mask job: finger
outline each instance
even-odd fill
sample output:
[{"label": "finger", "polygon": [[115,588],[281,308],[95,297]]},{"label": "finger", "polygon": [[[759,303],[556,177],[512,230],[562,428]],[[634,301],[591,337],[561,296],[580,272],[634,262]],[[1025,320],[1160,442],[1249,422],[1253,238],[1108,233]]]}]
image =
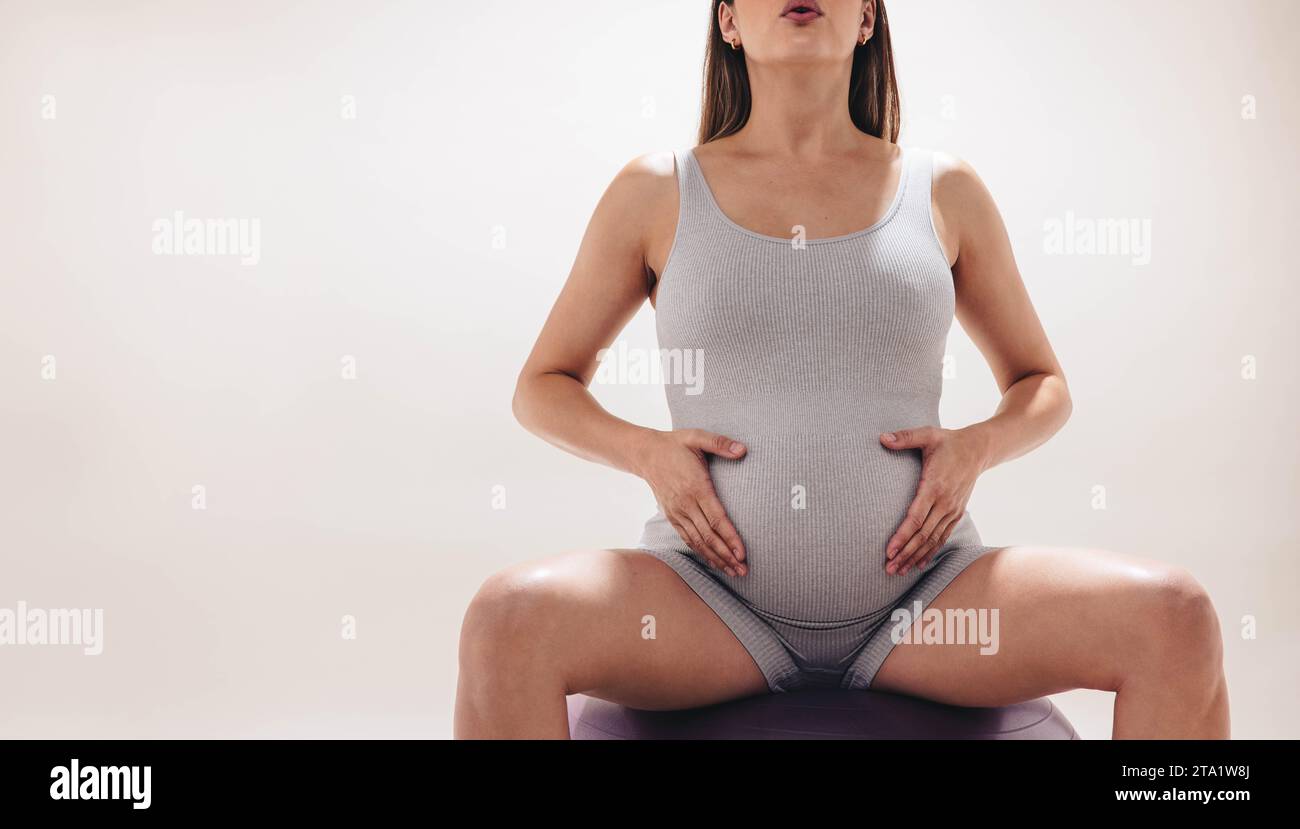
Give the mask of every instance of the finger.
[{"label": "finger", "polygon": [[724,565],[703,541],[695,527],[693,522],[684,516],[676,515],[669,521],[687,543],[689,548],[704,558],[709,565],[715,569],[722,570]]},{"label": "finger", "polygon": [[689,518],[694,522],[696,529],[705,544],[709,546],[722,562],[724,571],[735,578],[740,563],[724,541],[713,528],[698,502],[686,507]]},{"label": "finger", "polygon": [[916,554],[923,550],[930,542],[939,522],[944,516],[944,511],[936,505],[932,505],[920,527],[893,558],[891,564],[900,575],[907,572]]},{"label": "finger", "polygon": [[714,492],[698,501],[700,506],[714,532],[721,538],[731,552],[735,560],[738,573],[744,576],[746,568],[744,564],[745,555],[743,543],[738,533],[726,514],[725,509]]},{"label": "finger", "polygon": [[681,520],[674,515],[668,517],[669,522],[689,549],[696,554],[707,557],[699,548],[697,536],[692,525],[688,522]]},{"label": "finger", "polygon": [[954,515],[945,523],[939,534],[939,536],[933,547],[917,565],[920,568],[928,567],[933,560],[945,547],[956,525],[958,517]]},{"label": "finger", "polygon": [[901,576],[916,565],[918,557],[926,554],[943,524],[946,511],[941,505],[936,503],[930,510],[930,515],[926,515],[926,521],[893,560],[894,567],[898,568],[898,572]]},{"label": "finger", "polygon": [[956,517],[951,511],[939,524],[932,535],[929,543],[917,554],[913,557],[912,562],[903,568],[902,574],[913,568],[924,569],[945,545],[955,525]]},{"label": "finger", "polygon": [[900,574],[906,573],[917,560],[917,555],[930,546],[932,529],[920,529],[889,564],[889,572]]},{"label": "finger", "polygon": [[679,531],[682,536],[688,539],[688,546],[707,562],[709,566],[718,571],[723,571],[727,563],[720,559],[700,535],[693,521],[685,517],[680,517],[678,521]]},{"label": "finger", "polygon": [[880,437],[882,444],[891,449],[923,448],[930,443],[936,431],[934,427],[924,426],[910,429],[902,429],[891,432],[882,433]]},{"label": "finger", "polygon": [[730,459],[738,459],[745,454],[746,448],[742,443],[724,435],[702,430],[695,429],[686,431],[686,442],[689,447]]},{"label": "finger", "polygon": [[933,505],[933,494],[926,488],[921,488],[914,497],[903,520],[894,534],[887,543],[886,554],[887,561],[892,564],[904,547],[922,527]]}]

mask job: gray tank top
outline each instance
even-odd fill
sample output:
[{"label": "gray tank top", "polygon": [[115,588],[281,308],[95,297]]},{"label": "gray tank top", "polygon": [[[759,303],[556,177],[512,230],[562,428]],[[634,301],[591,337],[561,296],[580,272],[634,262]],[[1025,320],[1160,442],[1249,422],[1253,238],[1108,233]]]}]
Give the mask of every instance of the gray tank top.
[{"label": "gray tank top", "polygon": [[[939,423],[942,364],[955,304],[953,280],[931,217],[932,152],[905,149],[901,179],[890,207],[876,223],[852,233],[793,244],[791,239],[757,233],[733,223],[718,207],[691,149],[675,151],[680,204],[676,233],[660,281],[656,303],[658,343],[667,360],[697,359],[694,382],[676,382],[670,367],[664,383],[674,429],[701,428],[742,440],[749,451],[739,462],[710,457],[710,472],[718,495],[746,545],[749,574],[738,578],[710,572],[753,609],[775,619],[813,624],[841,624],[868,618],[896,602],[929,568],[900,577],[884,573],[885,545],[900,523],[916,491],[921,465],[919,450],[890,451],[879,443],[880,432]],[[640,546],[691,553],[660,512],[646,523]],[[982,543],[967,513],[935,561],[959,545]]]}]

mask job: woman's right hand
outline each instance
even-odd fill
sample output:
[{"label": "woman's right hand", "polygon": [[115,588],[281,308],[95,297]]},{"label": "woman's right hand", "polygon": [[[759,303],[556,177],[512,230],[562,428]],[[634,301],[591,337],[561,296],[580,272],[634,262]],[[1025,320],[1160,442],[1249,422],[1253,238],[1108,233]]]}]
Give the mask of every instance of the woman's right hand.
[{"label": "woman's right hand", "polygon": [[696,429],[666,431],[653,431],[641,449],[639,473],[650,487],[663,514],[689,547],[714,567],[734,577],[746,575],[744,544],[718,498],[709,474],[707,454],[738,461],[747,449],[740,443],[722,435]]}]

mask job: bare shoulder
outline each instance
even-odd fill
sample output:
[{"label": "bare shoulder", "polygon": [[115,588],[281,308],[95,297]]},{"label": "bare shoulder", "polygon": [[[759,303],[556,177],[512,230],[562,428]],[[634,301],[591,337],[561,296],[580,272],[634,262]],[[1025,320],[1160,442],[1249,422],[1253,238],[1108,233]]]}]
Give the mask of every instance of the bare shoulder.
[{"label": "bare shoulder", "polygon": [[617,173],[607,189],[601,205],[609,223],[603,223],[609,232],[616,232],[630,244],[636,245],[642,263],[651,281],[662,270],[676,227],[679,200],[678,196],[675,155],[672,149],[641,154],[627,162]]},{"label": "bare shoulder", "polygon": [[675,179],[674,155],[670,150],[643,154],[631,159],[620,168],[606,187],[594,211],[584,238],[584,248],[627,262],[634,261],[640,264],[641,270],[652,269],[665,234],[670,238],[675,225],[678,202]]},{"label": "bare shoulder", "polygon": [[936,232],[952,267],[959,258],[964,244],[974,244],[997,235],[1001,224],[1000,214],[991,194],[970,162],[950,153],[934,151],[933,158],[932,212]]},{"label": "bare shoulder", "polygon": [[983,202],[990,199],[987,189],[972,165],[964,159],[947,152],[934,151],[933,191],[936,204],[946,210],[950,209],[956,213],[968,209],[977,207]]},{"label": "bare shoulder", "polygon": [[609,193],[619,200],[643,205],[650,201],[672,195],[676,193],[674,156],[673,151],[666,150],[642,154],[630,160],[618,171],[609,187]]},{"label": "bare shoulder", "polygon": [[603,233],[616,233],[621,238],[649,244],[654,239],[664,222],[674,223],[677,203],[674,160],[672,151],[645,153],[628,161],[615,175],[607,187],[596,210],[595,220]]}]

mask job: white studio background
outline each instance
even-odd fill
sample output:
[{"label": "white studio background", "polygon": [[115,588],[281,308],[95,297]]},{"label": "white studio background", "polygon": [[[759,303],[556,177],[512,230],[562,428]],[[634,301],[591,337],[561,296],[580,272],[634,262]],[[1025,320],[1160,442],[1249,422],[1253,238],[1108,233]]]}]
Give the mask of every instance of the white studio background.
[{"label": "white studio background", "polygon": [[[460,615],[483,577],[510,563],[578,548],[633,545],[654,504],[643,482],[566,456],[519,429],[508,408],[516,374],[570,266],[592,209],[615,172],[636,155],[695,143],[707,0],[567,6],[519,2],[0,2],[0,605],[104,610],[104,653],[88,657],[75,647],[0,646],[2,737],[450,736]],[[1293,690],[1300,682],[1296,357],[1294,245],[1300,4],[1289,0],[1103,0],[1085,5],[1016,0],[890,0],[889,9],[904,105],[903,143],[949,151],[971,161],[1000,203],[1029,290],[1066,370],[1076,405],[1071,423],[1048,445],[983,477],[970,507],[988,544],[1087,545],[1152,556],[1185,565],[1211,590],[1223,624],[1236,737],[1300,737]],[[255,265],[229,255],[156,255],[153,223],[175,215],[257,221],[260,244]],[[1049,253],[1045,227],[1068,217],[1151,222],[1150,258]],[[954,323],[942,415],[949,427],[989,416],[998,393],[978,353]],[[595,393],[620,417],[667,428],[661,388],[605,385]],[[1076,691],[1057,700],[1086,738],[1109,736],[1110,695]],[[629,346],[654,346],[649,308],[622,335]]]}]

